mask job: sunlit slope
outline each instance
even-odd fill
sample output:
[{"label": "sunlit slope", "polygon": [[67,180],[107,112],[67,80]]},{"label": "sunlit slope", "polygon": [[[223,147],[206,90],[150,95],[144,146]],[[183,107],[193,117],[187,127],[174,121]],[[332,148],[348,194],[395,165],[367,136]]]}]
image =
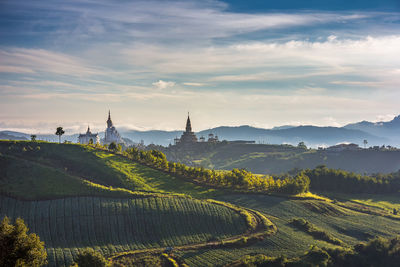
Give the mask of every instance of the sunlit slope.
[{"label": "sunlit slope", "polygon": [[45,243],[47,249],[50,266],[69,266],[76,255],[83,247],[92,247],[107,256],[117,252],[155,247],[176,246],[204,242],[210,239],[221,239],[243,233],[247,228],[245,219],[238,213],[226,207],[197,200],[180,197],[150,197],[125,199],[89,197],[77,197],[43,201],[20,201],[6,197],[0,197],[0,219],[5,215],[13,218],[22,217],[28,225],[31,231],[37,233]]},{"label": "sunlit slope", "polygon": [[271,221],[278,227],[278,232],[265,240],[245,248],[204,250],[180,253],[179,256],[181,256],[189,266],[214,266],[223,265],[239,258],[242,256],[254,253],[259,253],[271,256],[277,256],[284,255],[288,257],[292,257],[302,255],[309,249],[310,245],[315,245],[319,247],[336,247],[327,242],[313,238],[312,236],[291,226],[290,221],[294,218],[303,218],[334,237],[339,239],[344,242],[345,246],[352,246],[360,242],[365,241],[376,236],[390,238],[399,234],[400,228],[400,221],[379,216],[362,213],[343,208],[334,204],[316,200],[297,200],[270,196],[252,195],[229,195],[218,199],[226,201],[248,208],[256,209],[266,214]]},{"label": "sunlit slope", "polygon": [[[0,182],[8,188],[2,187],[2,191],[7,190],[14,196],[26,198],[30,196],[47,198],[55,195],[60,196],[64,192],[68,197],[70,192],[76,192],[76,195],[85,195],[86,186],[81,187],[84,180],[108,187],[124,188],[134,191],[156,192],[167,193],[181,193],[188,194],[198,197],[208,197],[214,190],[201,187],[138,163],[129,160],[119,155],[85,146],[74,144],[60,144],[40,142],[30,142],[0,141]],[[33,184],[31,192],[26,193]]]}]

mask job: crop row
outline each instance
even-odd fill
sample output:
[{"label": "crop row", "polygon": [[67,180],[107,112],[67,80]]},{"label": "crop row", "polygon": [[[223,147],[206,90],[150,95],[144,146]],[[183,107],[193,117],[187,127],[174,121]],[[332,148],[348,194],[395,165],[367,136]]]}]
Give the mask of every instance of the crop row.
[{"label": "crop row", "polygon": [[6,197],[0,197],[0,219],[5,215],[13,219],[20,217],[24,219],[31,231],[37,233],[44,242],[48,252],[49,266],[68,266],[81,249],[88,247],[92,247],[106,256],[112,255],[117,252],[155,247],[177,246],[187,244],[203,242],[213,238],[221,239],[244,232],[246,228],[245,219],[232,209],[203,201],[176,197],[155,197],[128,199],[115,199],[92,197],[79,197],[42,201],[21,201]]}]

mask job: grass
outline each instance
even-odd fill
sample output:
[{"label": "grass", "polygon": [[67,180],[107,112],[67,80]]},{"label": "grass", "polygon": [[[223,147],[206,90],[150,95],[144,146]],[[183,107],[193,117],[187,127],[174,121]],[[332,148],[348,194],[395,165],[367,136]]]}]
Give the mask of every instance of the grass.
[{"label": "grass", "polygon": [[294,218],[290,223],[290,224],[299,229],[309,234],[315,238],[318,239],[340,246],[344,244],[343,243],[342,241],[334,237],[330,234],[317,227],[313,224],[301,218]]},{"label": "grass", "polygon": [[[208,198],[220,194],[220,190],[200,186],[132,161],[121,156],[89,147],[76,144],[58,144],[41,142],[13,141],[0,141],[0,174],[3,192],[8,192],[11,196],[35,198],[33,197],[44,198],[56,197],[65,196],[69,196],[74,194],[81,195],[86,191],[90,192],[92,188],[83,181],[89,181],[95,184],[108,187],[121,188],[133,191],[186,194],[199,198]],[[28,190],[32,185],[35,190]]]},{"label": "grass", "polygon": [[324,150],[318,150],[312,149],[308,150],[282,145],[252,144],[227,144],[221,143],[204,150],[199,148],[192,151],[182,151],[179,153],[166,149],[166,156],[188,164],[194,162],[208,168],[222,169],[229,170],[235,168],[245,168],[254,173],[273,174],[277,174],[286,172],[294,168],[314,168],[319,165],[324,164],[331,168],[342,169],[359,173],[384,173],[397,171],[400,158],[400,151],[378,151],[372,150],[346,151],[339,153],[331,153]]},{"label": "grass", "polygon": [[218,204],[187,198],[169,197],[123,198],[76,197],[41,201],[22,201],[0,196],[0,220],[6,215],[13,219],[20,217],[24,219],[31,231],[37,233],[46,246],[50,266],[69,266],[78,252],[87,247],[91,247],[106,256],[110,256],[118,252],[150,248],[161,248],[205,242],[212,238],[221,240],[246,232],[247,226],[244,217],[236,211]]},{"label": "grass", "polygon": [[393,212],[393,209],[397,209],[400,213],[400,194],[352,194],[328,193],[327,196],[331,198],[335,198],[341,201],[357,203],[363,205],[380,209],[384,210],[388,212]]},{"label": "grass", "polygon": [[350,210],[344,208],[329,202],[310,199],[291,199],[273,196],[235,194],[218,197],[219,200],[226,201],[244,207],[260,211],[265,214],[278,227],[278,232],[262,241],[248,247],[242,248],[203,250],[182,252],[178,255],[190,266],[214,266],[223,265],[233,261],[245,255],[252,254],[264,254],[268,256],[277,257],[284,255],[287,257],[296,257],[302,255],[309,249],[310,245],[315,245],[319,247],[335,247],[335,245],[314,238],[305,232],[297,230],[290,225],[290,221],[295,217],[302,218],[308,221],[318,228],[335,238],[339,239],[343,242],[345,246],[352,246],[360,242],[366,241],[376,236],[386,237],[386,238],[398,235],[400,227],[400,221],[375,215],[371,215]]}]

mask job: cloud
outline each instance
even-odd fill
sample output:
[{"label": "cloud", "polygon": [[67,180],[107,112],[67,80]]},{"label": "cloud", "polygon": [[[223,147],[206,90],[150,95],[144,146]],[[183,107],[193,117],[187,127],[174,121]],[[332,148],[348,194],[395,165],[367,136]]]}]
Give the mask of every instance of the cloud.
[{"label": "cloud", "polygon": [[7,49],[0,49],[0,61],[8,66],[0,68],[3,72],[26,73],[36,73],[41,72],[48,73],[52,73],[60,75],[67,75],[81,77],[93,75],[105,74],[105,71],[93,66],[81,59],[77,57],[61,53],[43,49],[15,48],[11,48]]},{"label": "cloud", "polygon": [[0,65],[0,74],[1,72],[6,73],[21,73],[19,74],[26,73],[34,73],[34,71],[32,69],[23,67],[15,66],[8,66]]},{"label": "cloud", "polygon": [[170,81],[166,81],[160,80],[151,84],[156,88],[160,90],[165,90],[163,89],[171,88],[175,86],[175,82]]},{"label": "cloud", "polygon": [[334,22],[342,23],[379,16],[379,13],[355,12],[297,12],[280,13],[274,12],[254,13],[234,12],[228,11],[228,5],[218,1],[137,1],[118,3],[111,1],[89,1],[90,4],[82,4],[76,1],[69,1],[60,5],[58,1],[52,1],[30,2],[14,0],[5,2],[3,9],[9,12],[24,9],[26,13],[30,14],[30,20],[37,24],[43,21],[43,14],[55,13],[60,19],[56,19],[51,15],[47,22],[58,30],[52,33],[60,35],[63,41],[70,42],[78,40],[89,40],[103,36],[110,36],[105,41],[109,42],[113,40],[125,40],[130,38],[139,39],[156,40],[160,41],[165,39],[179,41],[185,40],[185,43],[214,38],[222,38],[265,30],[304,26],[312,26]]},{"label": "cloud", "polygon": [[183,83],[184,85],[197,87],[201,87],[206,85],[205,83],[191,82],[187,82]]}]

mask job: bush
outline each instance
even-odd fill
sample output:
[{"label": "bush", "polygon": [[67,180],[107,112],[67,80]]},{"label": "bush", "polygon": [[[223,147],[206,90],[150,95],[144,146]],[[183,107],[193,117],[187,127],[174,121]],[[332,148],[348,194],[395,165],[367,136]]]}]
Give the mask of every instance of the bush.
[{"label": "bush", "polygon": [[79,253],[76,260],[75,261],[79,267],[104,267],[108,266],[108,263],[106,259],[100,253],[95,251],[91,248],[86,248],[83,252]]},{"label": "bush", "polygon": [[39,236],[33,233],[27,235],[28,229],[22,218],[16,218],[15,225],[11,224],[8,217],[5,217],[0,224],[0,266],[15,266],[24,267],[33,266],[38,267],[47,264],[47,254],[44,247],[44,242],[41,242]]}]

